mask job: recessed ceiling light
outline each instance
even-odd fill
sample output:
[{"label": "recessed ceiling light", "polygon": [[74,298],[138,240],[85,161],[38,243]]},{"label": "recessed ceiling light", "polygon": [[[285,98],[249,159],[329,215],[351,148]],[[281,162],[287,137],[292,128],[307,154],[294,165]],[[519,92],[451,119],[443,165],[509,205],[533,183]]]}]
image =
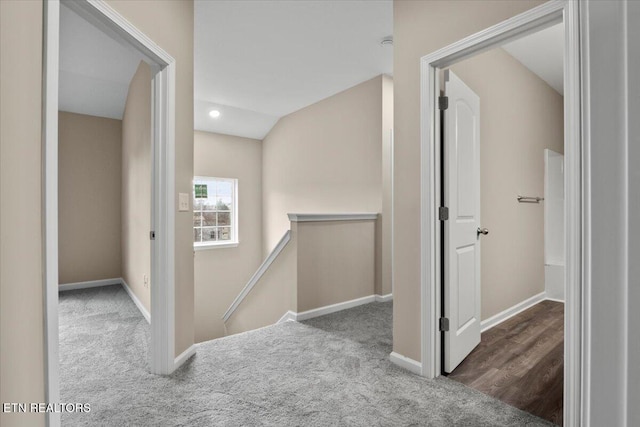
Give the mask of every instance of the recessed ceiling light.
[{"label": "recessed ceiling light", "polygon": [[218,118],[220,115],[220,111],[216,110],[211,110],[209,113],[210,117],[214,118]]}]

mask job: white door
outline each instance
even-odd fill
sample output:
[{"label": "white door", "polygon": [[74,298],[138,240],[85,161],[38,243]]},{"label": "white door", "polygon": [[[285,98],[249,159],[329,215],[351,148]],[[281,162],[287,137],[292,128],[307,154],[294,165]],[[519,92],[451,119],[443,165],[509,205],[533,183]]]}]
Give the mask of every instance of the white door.
[{"label": "white door", "polygon": [[443,166],[444,204],[449,210],[448,220],[444,220],[444,300],[443,315],[449,322],[444,334],[444,372],[451,373],[480,342],[481,334],[480,323],[481,307],[480,246],[480,237],[485,230],[481,229],[480,214],[480,98],[454,74],[445,70],[445,94],[448,98],[448,105],[444,111],[443,131],[444,135],[444,162]]}]

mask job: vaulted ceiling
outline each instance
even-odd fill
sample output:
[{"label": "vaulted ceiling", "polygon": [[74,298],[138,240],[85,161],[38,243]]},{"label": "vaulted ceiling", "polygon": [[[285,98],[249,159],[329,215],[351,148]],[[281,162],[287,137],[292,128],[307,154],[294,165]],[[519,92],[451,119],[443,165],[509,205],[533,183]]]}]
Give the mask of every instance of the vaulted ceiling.
[{"label": "vaulted ceiling", "polygon": [[137,68],[142,56],[132,48],[122,45],[61,3],[60,13],[59,88],[59,109],[64,111],[116,119],[122,119],[129,83]]},{"label": "vaulted ceiling", "polygon": [[[393,1],[360,1],[338,0],[304,1],[214,1],[200,0],[195,2],[195,129],[262,139],[279,118],[383,73],[392,74],[393,62],[393,47],[380,45],[380,41],[393,33]],[[221,111],[220,117],[213,119],[207,114],[213,109]]]},{"label": "vaulted ceiling", "polygon": [[535,33],[534,33],[515,41],[506,44],[502,47],[510,54],[542,79],[559,93],[563,95],[564,32],[564,24],[559,24]]},{"label": "vaulted ceiling", "polygon": [[[331,0],[289,1],[284,0],[230,1],[195,0],[194,128],[200,130],[263,139],[279,118],[381,74],[393,75],[393,46],[380,44],[382,40],[393,34],[393,12],[392,1]],[[60,63],[60,110],[121,119],[130,81],[142,57],[137,51],[116,41],[61,4]],[[561,24],[506,44],[502,47],[561,94],[563,90],[563,25]],[[219,118],[209,117],[210,110],[220,110]]]}]

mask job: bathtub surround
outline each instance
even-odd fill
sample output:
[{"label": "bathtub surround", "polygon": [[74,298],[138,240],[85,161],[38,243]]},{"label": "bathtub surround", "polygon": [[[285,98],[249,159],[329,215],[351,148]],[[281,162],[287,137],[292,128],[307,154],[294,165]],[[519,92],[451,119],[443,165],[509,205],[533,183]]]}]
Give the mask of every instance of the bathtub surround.
[{"label": "bathtub surround", "polygon": [[564,280],[565,270],[565,249],[564,212],[564,155],[545,148],[544,153],[545,158],[544,207],[544,227],[545,275],[545,291],[548,298],[564,302],[565,294],[565,284]]}]

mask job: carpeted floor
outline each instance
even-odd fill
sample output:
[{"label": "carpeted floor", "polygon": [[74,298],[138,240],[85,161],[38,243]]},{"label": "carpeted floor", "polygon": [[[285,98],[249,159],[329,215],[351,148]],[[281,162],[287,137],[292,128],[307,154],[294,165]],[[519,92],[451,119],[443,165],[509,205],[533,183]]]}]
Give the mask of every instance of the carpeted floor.
[{"label": "carpeted floor", "polygon": [[91,403],[91,412],[87,414],[63,414],[63,425],[148,426],[398,426],[413,425],[438,426],[549,426],[546,422],[456,382],[443,378],[427,380],[396,367],[387,359],[391,349],[391,303],[374,303],[300,323],[290,322],[200,344],[196,355],[170,377],[149,375],[147,364],[149,329],[148,325],[124,290],[118,285],[60,293],[60,345],[62,402]]}]

